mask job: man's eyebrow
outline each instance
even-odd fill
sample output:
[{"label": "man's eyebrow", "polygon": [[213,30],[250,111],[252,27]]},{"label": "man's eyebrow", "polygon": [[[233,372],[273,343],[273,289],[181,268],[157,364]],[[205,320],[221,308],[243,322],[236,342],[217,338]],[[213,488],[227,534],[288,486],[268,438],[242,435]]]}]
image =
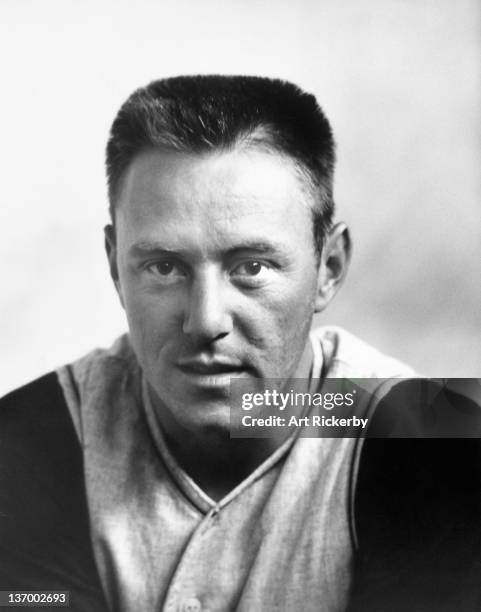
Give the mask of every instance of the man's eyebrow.
[{"label": "man's eyebrow", "polygon": [[[242,240],[237,243],[232,245],[227,248],[219,250],[221,255],[233,255],[248,251],[255,252],[261,254],[285,254],[286,248],[285,244],[280,242],[259,240]],[[173,248],[163,243],[152,241],[141,241],[132,245],[129,249],[129,254],[135,256],[143,256],[158,253],[162,253],[176,255],[188,254],[190,249],[182,248]]]},{"label": "man's eyebrow", "polygon": [[128,253],[134,256],[140,256],[152,254],[157,253],[181,253],[183,250],[172,249],[167,247],[162,243],[147,241],[140,241],[142,242],[135,243],[129,248]]},{"label": "man's eyebrow", "polygon": [[251,240],[248,240],[240,242],[241,243],[232,246],[225,252],[232,253],[244,251],[254,251],[260,253],[266,253],[285,252],[286,248],[281,242],[267,241]]}]

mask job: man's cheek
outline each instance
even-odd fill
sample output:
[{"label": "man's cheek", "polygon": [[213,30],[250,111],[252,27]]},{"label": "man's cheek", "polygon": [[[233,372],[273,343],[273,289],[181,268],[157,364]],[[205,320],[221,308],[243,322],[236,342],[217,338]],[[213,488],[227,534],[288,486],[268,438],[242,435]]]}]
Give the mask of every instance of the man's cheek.
[{"label": "man's cheek", "polygon": [[275,362],[278,368],[282,363],[290,363],[304,347],[310,327],[310,310],[309,303],[303,303],[296,299],[282,299],[271,301],[267,307],[251,311],[250,343],[260,350],[265,361]]},{"label": "man's cheek", "polygon": [[130,296],[131,299],[127,302],[127,315],[128,323],[133,344],[140,361],[145,365],[146,360],[152,360],[153,356],[156,356],[167,341],[167,338],[171,335],[174,328],[174,323],[166,316],[161,314],[163,310],[159,310],[158,306],[149,300],[142,300],[137,297]]},{"label": "man's cheek", "polygon": [[300,301],[299,296],[291,296],[291,300],[287,298],[280,301],[275,324],[278,331],[278,340],[279,348],[285,352],[285,359],[291,363],[297,359],[304,348],[310,328],[313,310],[314,297],[305,294],[305,299]]},{"label": "man's cheek", "polygon": [[300,331],[300,326],[304,327],[306,322],[306,318],[309,319],[313,312],[314,298],[312,292],[307,292],[305,287],[301,287],[296,295],[288,294],[280,295],[273,309],[276,320],[276,325],[283,330],[286,335],[291,335],[296,336]]}]

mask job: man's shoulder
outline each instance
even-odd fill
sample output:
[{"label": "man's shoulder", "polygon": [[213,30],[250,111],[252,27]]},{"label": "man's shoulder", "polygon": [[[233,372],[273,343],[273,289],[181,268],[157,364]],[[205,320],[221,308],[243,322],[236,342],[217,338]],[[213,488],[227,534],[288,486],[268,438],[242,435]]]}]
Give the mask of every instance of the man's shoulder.
[{"label": "man's shoulder", "polygon": [[86,386],[98,384],[101,379],[109,379],[119,374],[124,375],[138,371],[138,366],[136,358],[130,343],[128,334],[124,334],[115,340],[115,341],[109,348],[96,348],[79,358],[64,366],[57,369],[63,386],[63,372],[67,369],[80,386]]},{"label": "man's shoulder", "polygon": [[[17,484],[21,475],[29,479],[33,470],[38,476],[49,478],[48,474],[60,456],[64,465],[67,461],[80,467],[81,460],[80,447],[74,431],[62,388],[56,372],[51,372],[11,392],[0,399],[0,463],[4,468],[15,466],[15,470],[8,476],[6,471],[1,471],[0,480],[14,476]],[[40,464],[46,469],[40,470]]]},{"label": "man's shoulder", "polygon": [[318,348],[322,351],[323,371],[325,377],[338,378],[342,377],[363,378],[378,378],[409,377],[416,376],[415,370],[397,359],[387,355],[344,329],[336,326],[323,326],[312,330],[311,335],[314,351]]},{"label": "man's shoulder", "polygon": [[138,366],[127,334],[123,334],[108,348],[98,348],[94,349],[83,356],[13,390],[0,398],[0,408],[4,414],[13,410],[17,412],[28,409],[34,405],[46,405],[57,406],[64,405],[64,395],[65,387],[63,383],[66,376],[74,376],[77,381],[86,385],[92,382],[92,378],[99,379],[109,371],[119,370],[124,373],[133,370]]},{"label": "man's shoulder", "polygon": [[64,396],[78,436],[82,440],[83,436],[82,427],[82,421],[86,411],[94,413],[107,406],[113,405],[123,398],[135,400],[140,395],[140,369],[127,333],[120,337],[108,348],[97,348],[69,364],[58,368],[57,373]]},{"label": "man's shoulder", "polygon": [[73,404],[81,401],[81,396],[96,387],[116,383],[137,372],[138,366],[127,333],[117,339],[109,349],[98,348],[91,351],[82,357],[11,391],[0,398],[0,416],[2,433],[6,435],[7,427],[10,436],[14,430],[22,431],[23,436],[28,435],[26,430],[31,431],[34,424],[44,429],[50,424],[63,422],[63,426],[71,425],[70,413]]},{"label": "man's shoulder", "polygon": [[68,424],[69,419],[63,392],[56,372],[50,372],[10,392],[0,399],[0,406],[1,436],[10,439],[20,434],[23,438],[36,432],[40,434],[55,424],[64,426]]}]

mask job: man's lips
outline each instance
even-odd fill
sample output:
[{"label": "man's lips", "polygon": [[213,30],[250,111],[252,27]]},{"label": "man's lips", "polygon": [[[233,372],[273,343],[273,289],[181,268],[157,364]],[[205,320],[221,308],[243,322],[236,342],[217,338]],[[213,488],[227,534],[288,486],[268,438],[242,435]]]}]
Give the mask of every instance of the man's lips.
[{"label": "man's lips", "polygon": [[230,375],[243,372],[247,369],[242,363],[219,359],[210,360],[204,359],[191,359],[189,360],[182,360],[177,363],[178,368],[186,374],[202,376]]},{"label": "man's lips", "polygon": [[241,376],[245,373],[247,368],[240,362],[226,359],[213,358],[196,358],[192,359],[179,360],[176,365],[189,383],[200,389],[210,390],[214,389],[221,390],[223,394],[229,388],[231,379],[237,377]]}]

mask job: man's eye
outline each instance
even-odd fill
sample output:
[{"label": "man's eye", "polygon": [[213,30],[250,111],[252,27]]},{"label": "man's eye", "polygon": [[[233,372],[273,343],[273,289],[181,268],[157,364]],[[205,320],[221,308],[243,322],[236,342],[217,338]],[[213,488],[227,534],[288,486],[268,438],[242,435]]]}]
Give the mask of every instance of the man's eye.
[{"label": "man's eye", "polygon": [[158,277],[166,279],[173,279],[185,276],[185,272],[181,269],[179,265],[174,262],[169,260],[155,262],[147,266],[147,270],[152,274]]},{"label": "man's eye", "polygon": [[239,275],[252,276],[256,276],[260,274],[266,266],[262,262],[253,260],[254,261],[245,262],[236,267],[233,274]]},{"label": "man's eye", "polygon": [[171,274],[174,270],[174,265],[172,262],[166,261],[167,262],[162,262],[154,264],[153,267],[157,273],[161,274],[162,275],[167,275]]},{"label": "man's eye", "polygon": [[231,278],[237,282],[247,286],[258,287],[272,279],[272,275],[274,272],[274,267],[268,263],[260,260],[249,260],[238,264],[231,272]]}]

